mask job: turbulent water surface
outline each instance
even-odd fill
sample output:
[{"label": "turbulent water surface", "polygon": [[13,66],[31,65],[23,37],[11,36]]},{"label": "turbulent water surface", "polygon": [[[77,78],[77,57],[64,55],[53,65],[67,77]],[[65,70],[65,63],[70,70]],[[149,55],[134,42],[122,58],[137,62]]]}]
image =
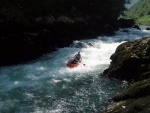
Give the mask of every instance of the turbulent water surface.
[{"label": "turbulent water surface", "polygon": [[[105,36],[94,39],[75,41],[74,46],[70,47],[61,48],[54,52],[45,55],[41,58],[35,61],[31,62],[27,64],[18,65],[7,67],[0,67],[0,112],[3,113],[63,113],[91,113],[100,112],[105,109],[109,104],[108,99],[114,96],[122,90],[124,86],[124,82],[122,81],[115,80],[99,75],[109,66],[110,60],[110,56],[114,53],[117,46],[122,43],[126,41],[132,41],[140,38],[144,36],[149,36],[150,32],[143,30],[139,31],[134,29],[120,30],[113,36],[107,37]],[[80,50],[82,56],[83,62],[79,67],[75,68],[68,68],[66,65],[67,61],[77,53]],[[76,43],[82,43],[81,45],[76,48]],[[127,32],[121,32],[125,30]],[[80,46],[84,46],[82,48]],[[82,64],[86,64],[85,66]]]}]

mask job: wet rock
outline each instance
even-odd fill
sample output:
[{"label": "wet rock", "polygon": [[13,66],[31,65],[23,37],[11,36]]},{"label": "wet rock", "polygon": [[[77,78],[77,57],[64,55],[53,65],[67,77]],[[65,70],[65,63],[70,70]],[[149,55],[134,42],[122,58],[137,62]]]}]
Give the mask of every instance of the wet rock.
[{"label": "wet rock", "polygon": [[88,42],[89,43],[78,41],[74,41],[70,46],[70,47],[81,48],[85,48],[92,47],[94,45],[92,43]]},{"label": "wet rock", "polygon": [[106,113],[149,113],[150,111],[150,96],[145,96],[147,97],[136,99],[128,99],[130,100],[121,101],[108,108],[107,111],[103,112]]},{"label": "wet rock", "polygon": [[128,33],[130,31],[128,30],[124,30],[126,29],[122,30],[122,32],[124,32]]},{"label": "wet rock", "polygon": [[118,23],[119,27],[124,28],[131,28],[134,24],[134,22],[135,24],[134,19],[130,19],[120,18],[118,21]]},{"label": "wet rock", "polygon": [[141,29],[138,25],[134,25],[131,27],[136,29],[141,30]]},{"label": "wet rock", "polygon": [[133,84],[124,92],[115,97],[112,98],[112,100],[116,101],[120,101],[130,99],[137,99],[142,97],[149,96],[150,94],[150,77],[149,79],[145,79],[145,80],[137,82]]},{"label": "wet rock", "polygon": [[108,69],[106,69],[103,73],[109,76],[109,77],[113,77],[121,79],[125,79],[131,83],[131,85],[121,93],[111,99],[114,103],[114,104],[105,111],[102,113],[149,113],[150,111],[150,64],[150,37],[144,37],[144,38],[137,40],[133,42],[128,42],[124,43],[117,47],[117,48],[114,54],[110,57],[112,61],[111,64]]},{"label": "wet rock", "polygon": [[126,42],[118,46],[115,52],[110,58],[112,60],[110,65],[108,69],[104,70],[103,74],[105,74],[110,77],[114,77],[116,78],[130,80],[135,79],[133,80],[138,80],[142,78],[141,75],[142,73],[150,71],[149,70],[150,56],[150,37],[144,37],[144,38],[137,40],[133,42]]},{"label": "wet rock", "polygon": [[147,27],[146,30],[150,30],[150,27]]},{"label": "wet rock", "polygon": [[135,83],[129,87],[129,89],[124,92],[113,98],[111,99],[116,102],[118,103],[116,103],[112,106],[107,109],[108,110],[103,113],[149,113],[150,111],[150,95],[149,97],[150,93],[150,79],[145,79],[145,80],[137,82],[138,83]]}]

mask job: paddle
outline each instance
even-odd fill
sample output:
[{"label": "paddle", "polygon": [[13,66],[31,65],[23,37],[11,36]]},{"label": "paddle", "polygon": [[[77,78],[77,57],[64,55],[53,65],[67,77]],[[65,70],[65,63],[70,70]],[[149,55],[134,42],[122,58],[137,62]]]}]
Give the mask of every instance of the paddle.
[{"label": "paddle", "polygon": [[80,62],[82,64],[85,66],[87,65]]}]

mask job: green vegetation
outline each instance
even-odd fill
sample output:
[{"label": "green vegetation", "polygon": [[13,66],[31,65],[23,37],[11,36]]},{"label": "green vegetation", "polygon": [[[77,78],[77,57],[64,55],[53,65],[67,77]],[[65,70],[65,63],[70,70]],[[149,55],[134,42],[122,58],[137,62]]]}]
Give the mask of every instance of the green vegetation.
[{"label": "green vegetation", "polygon": [[136,22],[139,24],[146,25],[150,25],[150,15],[145,15],[147,16],[144,16],[140,18],[138,18]]},{"label": "green vegetation", "polygon": [[134,5],[127,11],[126,12],[126,17],[135,19],[137,24],[139,24],[150,25],[150,18],[149,20],[150,14],[150,1],[148,0],[139,0],[139,2],[138,2]]}]

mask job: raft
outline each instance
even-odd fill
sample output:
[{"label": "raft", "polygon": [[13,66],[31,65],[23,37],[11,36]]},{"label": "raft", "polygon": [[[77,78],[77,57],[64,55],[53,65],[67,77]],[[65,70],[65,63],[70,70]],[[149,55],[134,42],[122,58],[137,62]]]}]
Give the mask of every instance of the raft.
[{"label": "raft", "polygon": [[79,66],[81,64],[79,62],[74,64],[74,63],[71,62],[75,59],[70,59],[67,64],[67,66],[72,68],[75,67]]}]

